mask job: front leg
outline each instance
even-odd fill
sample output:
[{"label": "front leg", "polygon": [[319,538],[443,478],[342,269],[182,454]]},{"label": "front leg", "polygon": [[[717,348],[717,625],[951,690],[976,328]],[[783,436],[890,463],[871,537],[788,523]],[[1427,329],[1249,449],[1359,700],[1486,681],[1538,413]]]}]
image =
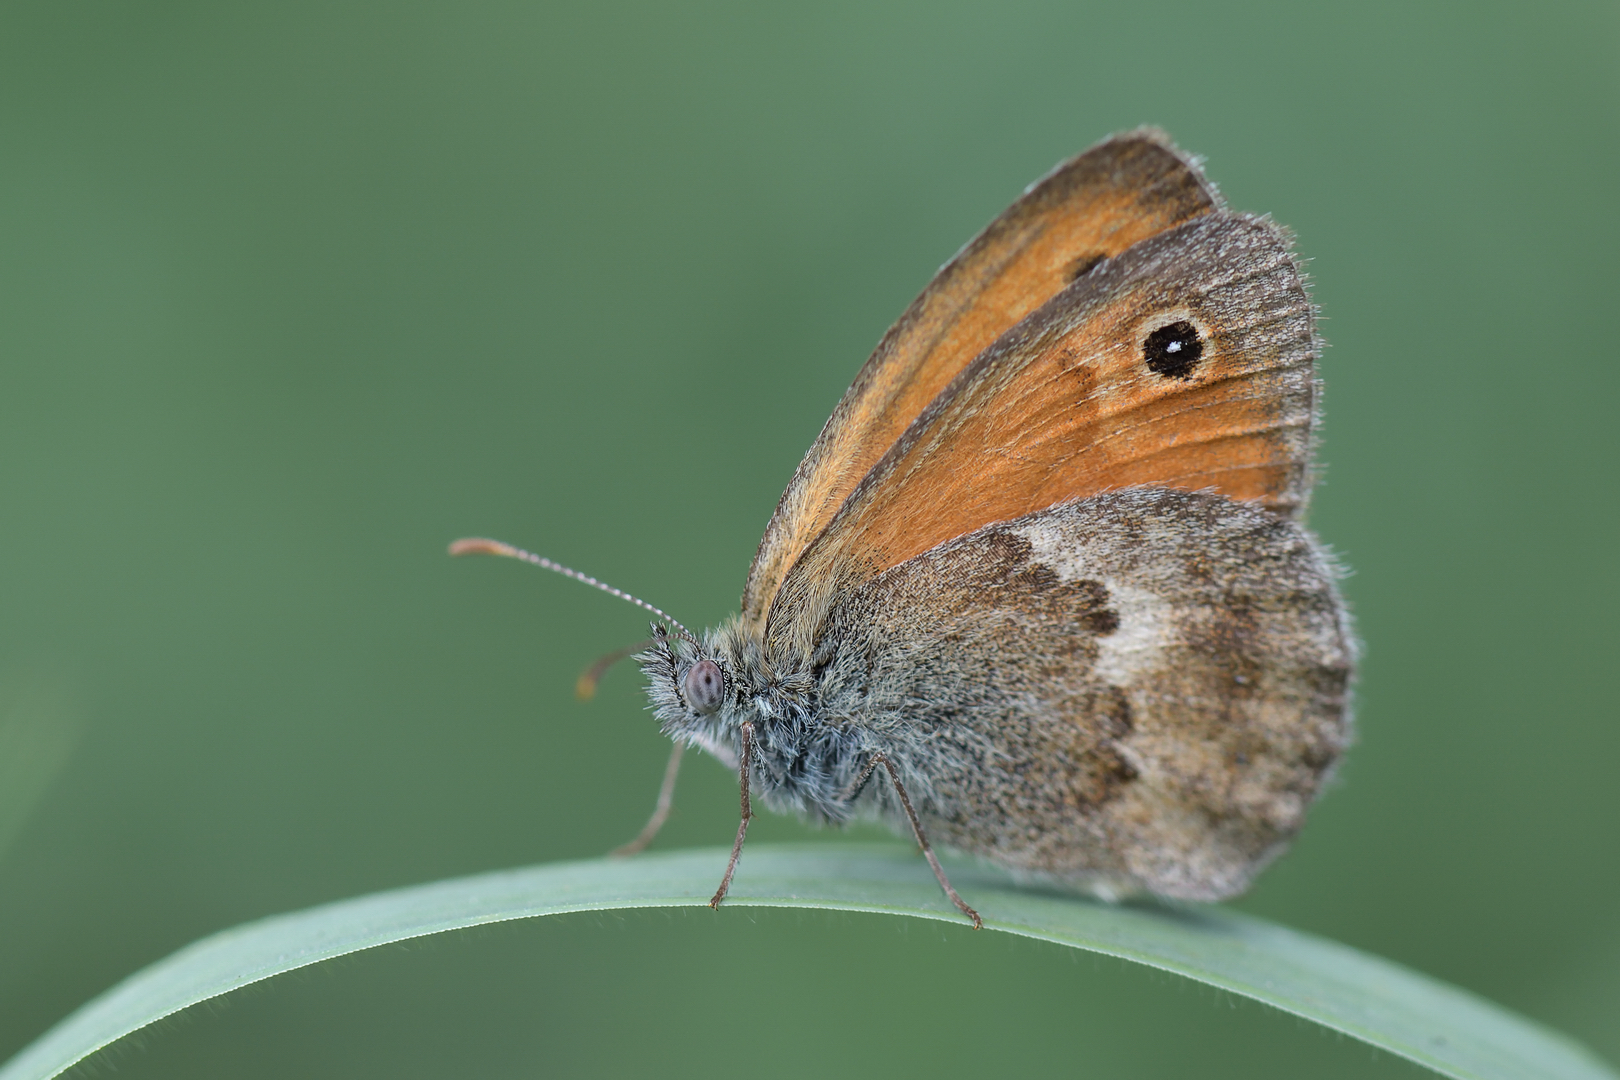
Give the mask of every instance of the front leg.
[{"label": "front leg", "polygon": [[753,724],[745,721],[741,726],[740,796],[741,818],[739,828],[723,879],[717,891],[710,901],[711,908],[717,909],[728,892],[744,843],[749,823],[752,816],[749,789],[749,777],[752,753]]}]

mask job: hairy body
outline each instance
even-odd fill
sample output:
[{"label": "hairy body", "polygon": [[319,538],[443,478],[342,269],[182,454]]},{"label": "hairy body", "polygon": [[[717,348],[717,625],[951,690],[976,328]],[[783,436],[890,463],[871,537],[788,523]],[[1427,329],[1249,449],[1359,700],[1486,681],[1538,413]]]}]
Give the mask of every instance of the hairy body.
[{"label": "hairy body", "polygon": [[[1079,500],[979,529],[890,568],[839,598],[827,615],[814,653],[780,655],[735,619],[694,644],[666,638],[639,658],[663,732],[737,766],[742,724],[753,727],[750,789],[769,806],[833,824],[864,814],[910,828],[891,784],[872,781],[855,793],[853,783],[878,753],[893,762],[930,837],[1016,871],[1109,893],[1145,891],[1203,901],[1237,894],[1294,833],[1349,737],[1345,698],[1354,652],[1331,566],[1304,529],[1283,516],[1209,492],[1134,489]],[[718,662],[726,678],[722,705],[705,716],[681,696],[686,675],[705,658]]]}]

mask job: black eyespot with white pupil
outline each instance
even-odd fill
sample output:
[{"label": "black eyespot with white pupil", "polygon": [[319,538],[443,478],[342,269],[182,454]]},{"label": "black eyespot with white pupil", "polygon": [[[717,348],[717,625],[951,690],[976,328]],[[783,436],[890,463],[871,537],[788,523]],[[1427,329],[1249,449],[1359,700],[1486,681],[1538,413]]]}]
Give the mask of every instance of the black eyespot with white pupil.
[{"label": "black eyespot with white pupil", "polygon": [[1143,357],[1147,367],[1156,374],[1168,378],[1190,379],[1202,356],[1203,344],[1197,329],[1189,322],[1179,321],[1158,328],[1148,335],[1143,344]]},{"label": "black eyespot with white pupil", "polygon": [[712,659],[704,659],[693,665],[684,679],[683,692],[688,706],[700,714],[711,714],[720,708],[724,696],[724,678],[720,666]]}]

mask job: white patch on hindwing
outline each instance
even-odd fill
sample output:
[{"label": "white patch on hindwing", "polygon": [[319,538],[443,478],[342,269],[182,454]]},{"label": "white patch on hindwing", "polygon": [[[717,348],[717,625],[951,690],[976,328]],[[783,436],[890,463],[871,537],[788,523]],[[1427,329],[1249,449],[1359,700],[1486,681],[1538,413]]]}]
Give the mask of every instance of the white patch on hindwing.
[{"label": "white patch on hindwing", "polygon": [[1097,638],[1096,674],[1109,684],[1125,688],[1136,683],[1156,667],[1163,652],[1172,642],[1173,606],[1162,595],[1089,562],[1086,549],[1076,544],[1070,523],[1044,516],[1011,531],[1031,544],[1030,561],[1048,567],[1058,575],[1060,581],[1091,580],[1099,582],[1107,590],[1108,604],[1118,617],[1118,628]]}]

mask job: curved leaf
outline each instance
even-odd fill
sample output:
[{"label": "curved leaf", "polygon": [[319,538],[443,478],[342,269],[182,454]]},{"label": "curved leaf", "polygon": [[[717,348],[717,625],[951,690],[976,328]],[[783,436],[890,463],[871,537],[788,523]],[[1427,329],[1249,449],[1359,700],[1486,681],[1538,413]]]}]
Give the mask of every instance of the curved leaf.
[{"label": "curved leaf", "polygon": [[[1275,1006],[1456,1078],[1614,1080],[1617,1075],[1581,1046],[1473,995],[1356,950],[1220,908],[1147,904],[1112,905],[1012,886],[1005,878],[980,869],[959,866],[952,877],[985,917],[985,927],[1114,956],[1178,974]],[[287,971],[359,950],[443,931],[514,919],[577,911],[705,904],[727,853],[702,850],[645,856],[631,861],[595,860],[492,873],[380,893],[254,922],[210,936],[142,970],[65,1019],[0,1068],[0,1080],[47,1080],[111,1042],[180,1009]],[[749,848],[727,904],[831,909],[960,921],[921,861],[906,849],[846,845]]]}]

